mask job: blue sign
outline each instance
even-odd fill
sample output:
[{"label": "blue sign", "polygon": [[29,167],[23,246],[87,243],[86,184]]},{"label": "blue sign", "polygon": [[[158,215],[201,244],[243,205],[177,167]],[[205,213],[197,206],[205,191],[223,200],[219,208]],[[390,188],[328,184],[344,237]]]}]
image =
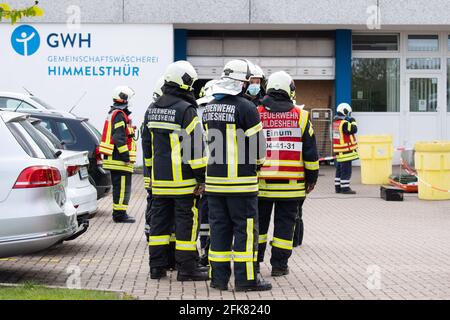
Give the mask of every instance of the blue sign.
[{"label": "blue sign", "polygon": [[22,25],[17,27],[12,34],[11,39],[11,43],[14,50],[19,54],[23,56],[30,56],[36,53],[40,46],[40,38],[39,34],[35,28],[29,25]]}]

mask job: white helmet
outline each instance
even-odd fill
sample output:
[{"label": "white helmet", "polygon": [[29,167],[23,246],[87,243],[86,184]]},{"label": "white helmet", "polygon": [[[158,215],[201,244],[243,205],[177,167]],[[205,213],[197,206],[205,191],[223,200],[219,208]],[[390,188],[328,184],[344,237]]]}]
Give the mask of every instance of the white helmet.
[{"label": "white helmet", "polygon": [[346,116],[350,116],[352,112],[352,110],[351,106],[347,103],[342,103],[338,105],[337,109],[337,113],[340,113]]},{"label": "white helmet", "polygon": [[113,97],[113,101],[120,103],[127,103],[135,94],[134,90],[127,86],[119,86],[114,89],[112,99]]},{"label": "white helmet", "polygon": [[193,91],[193,84],[197,81],[198,77],[197,73],[193,66],[187,61],[178,61],[169,65],[164,75],[164,79],[167,84],[177,85],[182,89],[189,91]]},{"label": "white helmet", "polygon": [[162,91],[164,84],[165,86],[165,81],[163,76],[161,77],[160,77],[156,83],[155,87],[153,91],[153,97],[155,100],[159,98],[159,97],[163,95],[163,91]]},{"label": "white helmet", "polygon": [[264,72],[260,66],[256,65],[255,66],[255,71],[253,76],[250,77],[253,78],[257,78],[263,80],[265,79],[265,75]]},{"label": "white helmet", "polygon": [[284,91],[288,94],[291,99],[295,96],[295,86],[294,82],[292,78],[287,72],[283,71],[279,71],[274,73],[269,77],[267,85],[267,91],[271,90],[280,90]]},{"label": "white helmet", "polygon": [[254,64],[248,60],[240,59],[235,59],[237,60],[232,60],[227,63],[224,68],[221,78],[224,79],[231,79],[243,82],[249,82],[250,78],[256,73],[256,69]]}]

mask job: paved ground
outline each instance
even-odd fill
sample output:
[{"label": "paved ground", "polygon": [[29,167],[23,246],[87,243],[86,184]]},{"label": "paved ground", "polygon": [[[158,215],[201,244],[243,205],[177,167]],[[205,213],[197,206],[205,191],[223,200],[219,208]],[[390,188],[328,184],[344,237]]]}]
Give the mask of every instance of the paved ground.
[{"label": "paved ground", "polygon": [[[29,281],[52,285],[65,286],[68,280],[78,279],[73,274],[80,270],[82,288],[125,291],[142,299],[450,299],[450,201],[440,202],[419,201],[415,195],[409,195],[403,203],[385,202],[379,198],[379,188],[354,184],[354,188],[359,194],[351,200],[347,197],[333,194],[333,168],[323,168],[317,189],[306,202],[304,209],[305,233],[304,246],[296,249],[290,262],[291,275],[279,278],[271,278],[269,264],[262,265],[262,276],[272,282],[274,290],[262,293],[240,293],[211,290],[206,282],[194,283],[180,283],[175,280],[177,274],[173,273],[166,279],[156,281],[149,278],[148,256],[146,242],[143,234],[145,199],[141,176],[135,176],[134,193],[132,197],[131,212],[139,221],[133,225],[119,225],[112,222],[110,215],[111,198],[100,200],[98,216],[91,221],[90,230],[80,238],[41,253],[33,255],[0,260],[0,283],[21,283]],[[357,172],[354,181],[360,180]]]}]

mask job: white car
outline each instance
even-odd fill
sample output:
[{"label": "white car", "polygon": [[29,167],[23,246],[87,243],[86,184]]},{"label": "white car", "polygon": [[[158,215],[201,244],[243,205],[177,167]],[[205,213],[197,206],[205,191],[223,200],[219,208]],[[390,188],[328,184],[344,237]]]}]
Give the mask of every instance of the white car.
[{"label": "white car", "polygon": [[88,169],[89,164],[88,153],[87,151],[75,151],[65,150],[64,147],[58,138],[40,124],[42,120],[31,118],[31,122],[35,128],[40,133],[51,149],[53,149],[60,154],[59,158],[63,159],[67,170],[68,180],[67,194],[77,211],[77,216],[79,223],[85,223],[88,218],[94,215],[97,211],[97,189],[90,183]]},{"label": "white car", "polygon": [[0,92],[0,109],[4,110],[13,111],[26,112],[30,111],[37,112],[41,111],[47,113],[53,113],[67,117],[72,118],[76,118],[76,116],[67,111],[57,110],[41,99],[33,95],[29,94],[18,93],[8,92]]},{"label": "white car", "polygon": [[66,195],[67,179],[67,172],[63,159],[59,159],[37,132],[31,123],[27,120],[28,116],[23,114],[0,111],[0,132],[2,150],[0,160],[0,257],[6,257],[25,254],[39,251],[66,240],[75,238],[84,231],[77,223],[76,210]]}]

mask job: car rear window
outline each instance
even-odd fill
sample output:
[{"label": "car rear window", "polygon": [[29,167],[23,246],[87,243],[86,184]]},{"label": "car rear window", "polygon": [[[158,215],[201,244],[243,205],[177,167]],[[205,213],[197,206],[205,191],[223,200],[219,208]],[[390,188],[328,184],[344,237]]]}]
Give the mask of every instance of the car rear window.
[{"label": "car rear window", "polygon": [[87,127],[90,132],[95,136],[99,143],[101,140],[101,134],[91,123],[86,120],[82,122],[85,127]]},{"label": "car rear window", "polygon": [[33,124],[35,129],[39,131],[42,135],[44,135],[46,139],[50,142],[54,149],[64,149],[63,145],[61,143],[56,136],[46,129],[42,123],[43,122],[38,122],[40,123]]},{"label": "car rear window", "polygon": [[7,124],[8,128],[13,134],[15,138],[29,156],[35,158],[51,159],[55,159],[55,151],[51,149],[42,136],[37,131],[32,124],[27,121],[20,121],[16,122],[12,122]]}]

